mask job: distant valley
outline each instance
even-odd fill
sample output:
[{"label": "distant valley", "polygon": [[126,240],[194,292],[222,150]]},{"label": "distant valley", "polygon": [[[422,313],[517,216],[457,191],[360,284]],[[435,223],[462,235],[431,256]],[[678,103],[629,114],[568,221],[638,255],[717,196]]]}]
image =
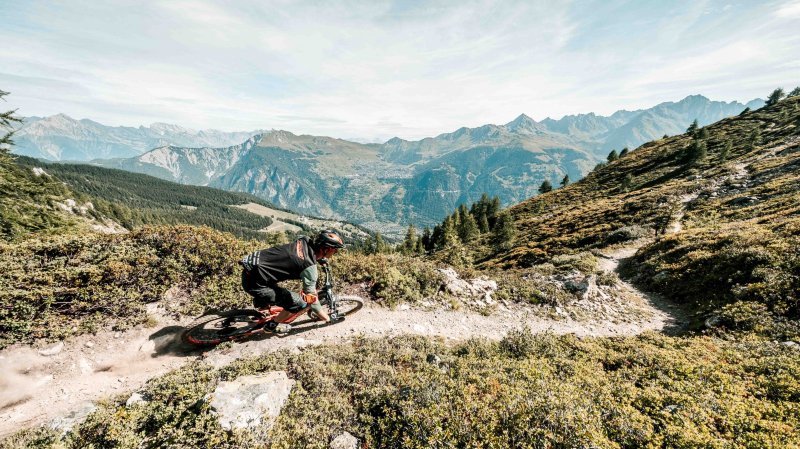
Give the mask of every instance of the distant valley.
[{"label": "distant valley", "polygon": [[[755,109],[764,105],[760,99],[747,103],[713,101],[695,94],[678,102],[667,102],[645,110],[617,112],[607,117],[589,113],[538,122],[523,114],[507,124],[465,128],[417,141],[394,138],[382,144],[365,144],[327,137],[298,135],[285,131],[242,133],[222,133],[178,131],[178,127],[125,128],[125,135],[137,144],[121,145],[120,128],[103,138],[99,124],[91,122],[94,134],[81,128],[86,120],[69,122],[64,115],[28,122],[16,136],[19,145],[15,151],[34,156],[80,154],[64,148],[88,147],[90,141],[101,148],[116,149],[93,153],[95,164],[143,173],[186,184],[203,185],[250,193],[282,207],[313,215],[347,220],[390,235],[398,236],[409,222],[419,226],[434,224],[459,204],[476,201],[482,193],[499,196],[503,204],[516,203],[535,195],[542,181],[547,180],[556,185],[567,174],[572,181],[584,177],[611,149],[632,148],[663,136],[682,133],[693,120],[705,125],[739,113],[747,107]],[[141,150],[154,129],[164,131],[160,145],[145,152]],[[138,140],[130,137],[135,129],[143,130]],[[67,121],[70,133],[60,128]],[[198,144],[204,139],[220,143]],[[179,138],[193,140],[191,144],[182,143]],[[64,141],[70,144],[57,151]],[[237,144],[229,143],[238,136]]]}]

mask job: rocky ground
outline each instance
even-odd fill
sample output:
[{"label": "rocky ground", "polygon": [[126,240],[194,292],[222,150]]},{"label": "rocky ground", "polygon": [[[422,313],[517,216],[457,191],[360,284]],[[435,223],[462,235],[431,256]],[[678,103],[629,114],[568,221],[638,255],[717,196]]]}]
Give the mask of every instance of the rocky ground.
[{"label": "rocky ground", "polygon": [[[222,366],[238,358],[281,349],[299,349],[309,345],[335,344],[356,336],[389,336],[403,334],[414,334],[461,340],[476,337],[499,339],[512,329],[527,325],[533,332],[572,333],[582,337],[635,335],[647,331],[669,331],[679,326],[683,319],[676,309],[658,298],[639,291],[627,282],[619,281],[612,287],[599,289],[591,277],[580,281],[586,292],[574,307],[598,311],[631,310],[631,304],[639,313],[613,318],[615,313],[597,314],[605,319],[585,319],[558,308],[549,314],[535,313],[530,306],[497,303],[490,315],[466,310],[424,310],[402,305],[393,311],[364,300],[365,305],[358,313],[335,325],[324,325],[306,320],[298,322],[287,336],[264,336],[236,344],[223,346],[206,352],[182,345],[179,336],[190,319],[175,322],[155,303],[149,313],[158,320],[154,327],[134,329],[123,333],[107,331],[78,337],[56,344],[12,347],[0,352],[0,437],[34,425],[44,424],[66,429],[93,410],[93,402],[111,395],[130,394],[132,402],[136,400],[135,391],[149,379],[161,375],[190,361],[200,359],[215,366]],[[469,297],[475,301],[492,302],[493,280],[460,280],[452,272],[447,286],[453,293]],[[624,247],[601,255],[601,268],[610,274],[616,270],[620,260],[633,254],[637,247]]]}]

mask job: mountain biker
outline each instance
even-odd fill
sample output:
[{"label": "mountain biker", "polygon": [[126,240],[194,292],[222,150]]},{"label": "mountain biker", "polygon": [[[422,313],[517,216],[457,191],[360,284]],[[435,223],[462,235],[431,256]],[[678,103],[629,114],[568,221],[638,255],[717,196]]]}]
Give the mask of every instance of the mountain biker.
[{"label": "mountain biker", "polygon": [[[294,242],[253,252],[245,257],[239,262],[242,267],[242,287],[253,299],[254,308],[263,309],[271,305],[278,305],[284,310],[265,326],[266,331],[283,333],[292,328],[287,324],[280,324],[283,320],[309,306],[321,321],[330,322],[330,318],[317,301],[316,285],[318,278],[317,261],[331,256],[345,246],[341,237],[335,230],[322,230],[312,240],[303,235]],[[279,286],[279,282],[298,279],[302,281],[302,293],[292,292]]]}]

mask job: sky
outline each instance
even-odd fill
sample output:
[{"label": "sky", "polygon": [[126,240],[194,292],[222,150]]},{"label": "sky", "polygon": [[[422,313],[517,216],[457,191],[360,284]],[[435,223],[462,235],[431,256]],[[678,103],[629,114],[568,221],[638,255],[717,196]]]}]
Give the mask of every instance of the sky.
[{"label": "sky", "polygon": [[0,108],[16,108],[21,116],[46,116],[59,113],[115,126],[138,126],[162,121],[196,129],[211,128],[225,130],[283,129],[291,132],[380,142],[394,136],[416,139],[489,123],[507,123],[523,112],[536,120],[590,112],[606,116],[620,109],[638,109],[700,93],[714,100],[743,102],[767,96],[777,86],[789,91],[800,83],[800,0],[748,1],[613,1],[334,1],[221,1],[203,0],[71,1],[0,0],[0,89],[11,93]]}]

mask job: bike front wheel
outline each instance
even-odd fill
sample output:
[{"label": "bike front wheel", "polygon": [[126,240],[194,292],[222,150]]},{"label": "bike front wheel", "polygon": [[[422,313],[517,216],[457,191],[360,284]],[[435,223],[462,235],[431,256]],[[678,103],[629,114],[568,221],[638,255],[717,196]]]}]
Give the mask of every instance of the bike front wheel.
[{"label": "bike front wheel", "polygon": [[[335,317],[331,316],[331,324],[343,321],[345,317],[353,315],[361,309],[364,304],[362,298],[355,296],[344,296],[336,298],[335,302],[338,319],[334,319]],[[317,315],[313,310],[309,310],[308,315],[310,319],[315,320],[319,319]],[[333,310],[329,307],[328,312],[330,316],[333,312]]]},{"label": "bike front wheel", "polygon": [[241,339],[261,330],[265,321],[265,317],[261,312],[251,309],[236,309],[202,316],[188,326],[182,337],[184,342],[196,346],[212,346],[223,342]]}]

